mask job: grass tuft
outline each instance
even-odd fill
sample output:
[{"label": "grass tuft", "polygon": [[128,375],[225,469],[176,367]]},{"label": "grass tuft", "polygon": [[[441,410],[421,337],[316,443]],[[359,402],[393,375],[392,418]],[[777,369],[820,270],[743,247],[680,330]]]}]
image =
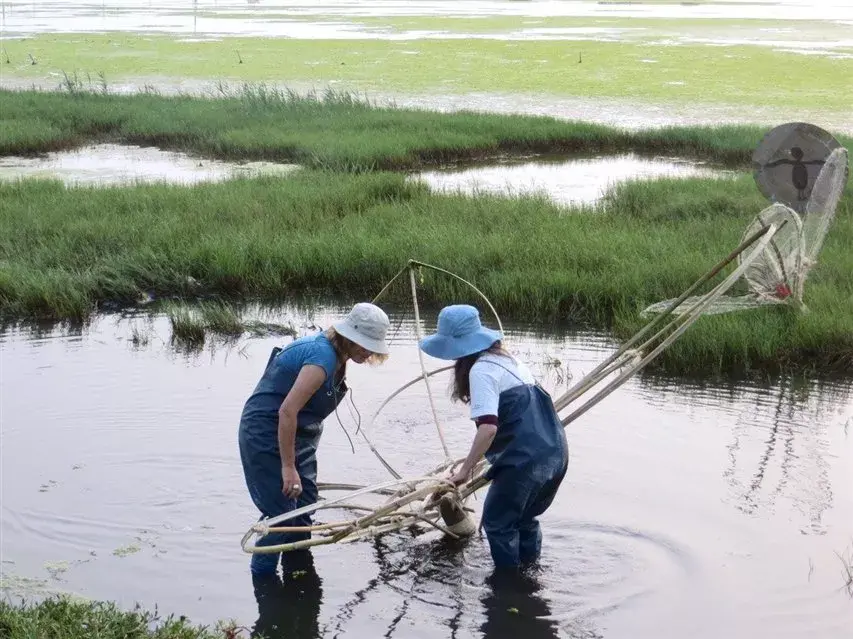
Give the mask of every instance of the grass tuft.
[{"label": "grass tuft", "polygon": [[[285,178],[266,177],[192,186],[156,185],[101,188],[66,188],[56,181],[29,180],[0,186],[0,315],[84,318],[106,302],[131,305],[148,292],[156,298],[219,299],[230,303],[251,299],[271,304],[311,290],[351,298],[371,299],[410,258],[444,267],[476,283],[505,317],[607,328],[623,339],[641,327],[639,312],[649,304],[678,295],[739,243],[744,228],[766,204],[749,176],[724,181],[696,179],[625,183],[608,196],[604,208],[560,208],[541,198],[431,194],[425,186],[394,173],[346,174],[303,170]],[[805,301],[812,313],[800,315],[787,308],[769,308],[702,319],[654,363],[669,372],[718,374],[775,368],[808,371],[853,371],[853,256],[847,248],[853,243],[853,200],[849,186],[818,261],[807,283]],[[221,305],[203,305],[204,312],[173,311],[173,329],[183,338],[198,342],[205,331],[236,332],[240,318]],[[424,272],[423,304],[480,300],[444,276]],[[402,284],[391,293],[408,303],[408,290]]]},{"label": "grass tuft", "polygon": [[106,141],[153,146],[227,159],[252,159],[300,163],[311,168],[341,171],[394,170],[415,169],[452,162],[513,154],[550,153],[585,154],[623,152],[690,156],[730,166],[748,166],[752,152],[766,131],[755,126],[732,126],[665,128],[638,132],[582,122],[569,122],[547,117],[491,114],[471,112],[444,113],[379,106],[351,92],[331,90],[301,94],[291,90],[245,84],[235,89],[222,85],[219,94],[211,98],[183,96],[167,97],[148,91],[135,95],[110,95],[99,89],[86,89],[86,82],[69,77],[66,83],[70,88],[65,93],[0,90],[0,155],[29,155],[76,146],[88,142]]},{"label": "grass tuft", "polygon": [[[294,326],[269,323],[243,319],[241,311],[237,306],[221,300],[215,301],[207,300],[196,304],[171,301],[164,304],[164,311],[169,320],[172,332],[171,343],[183,350],[196,351],[202,348],[210,335],[222,338],[227,342],[233,341],[247,333],[253,336],[296,336],[297,332]],[[136,343],[142,343],[135,330],[131,338]]]},{"label": "grass tuft", "polygon": [[221,622],[212,627],[206,626],[195,626],[183,617],[162,617],[156,612],[145,611],[139,608],[129,611],[122,610],[111,602],[89,602],[62,596],[54,596],[39,602],[16,605],[0,600],[0,635],[5,639],[90,639],[95,636],[101,639],[238,639],[249,634],[232,622]]}]

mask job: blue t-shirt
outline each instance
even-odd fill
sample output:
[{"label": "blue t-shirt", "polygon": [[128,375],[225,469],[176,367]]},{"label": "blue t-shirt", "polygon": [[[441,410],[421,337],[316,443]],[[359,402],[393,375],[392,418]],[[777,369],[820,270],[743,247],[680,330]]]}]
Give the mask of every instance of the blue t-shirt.
[{"label": "blue t-shirt", "polygon": [[333,411],[347,392],[343,382],[335,386],[334,374],[337,358],[334,348],[323,332],[296,339],[271,358],[262,376],[244,407],[241,420],[241,428],[248,434],[265,438],[271,437],[277,442],[278,411],[304,365],[311,364],[322,367],[326,374],[326,379],[297,415],[297,432],[302,427],[322,421]]}]

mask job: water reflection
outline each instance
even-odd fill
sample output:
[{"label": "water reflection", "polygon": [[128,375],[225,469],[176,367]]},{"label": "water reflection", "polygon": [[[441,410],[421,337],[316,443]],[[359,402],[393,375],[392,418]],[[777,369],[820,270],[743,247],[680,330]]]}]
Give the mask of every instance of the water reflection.
[{"label": "water reflection", "polygon": [[680,379],[674,380],[662,376],[648,375],[643,378],[648,392],[656,395],[654,403],[664,406],[675,399],[675,403],[694,402],[699,405],[714,401],[732,424],[726,448],[727,463],[722,475],[729,489],[728,502],[741,513],[748,515],[774,515],[793,508],[791,515],[802,522],[802,534],[823,534],[826,530],[823,522],[825,513],[831,509],[835,498],[831,478],[833,430],[840,424],[847,424],[853,411],[853,388],[848,379],[818,378],[809,379],[794,375],[781,375],[761,383],[745,380],[727,383]]},{"label": "water reflection", "polygon": [[421,172],[413,177],[425,182],[436,191],[476,194],[486,192],[508,195],[540,194],[562,204],[591,204],[596,202],[615,184],[630,180],[648,180],[665,177],[674,178],[702,177],[707,178],[723,178],[736,177],[738,172],[719,168],[705,163],[679,158],[656,157],[651,158],[630,153],[609,156],[581,157],[568,158],[554,155],[525,160],[512,159],[502,163],[485,166],[467,163],[452,168]]},{"label": "water reflection", "polygon": [[544,589],[533,573],[509,573],[496,571],[487,580],[488,590],[482,601],[485,612],[486,619],[481,628],[483,639],[517,639],[521,637],[528,639],[555,639],[559,638],[557,622],[550,618],[551,611],[547,602],[539,593]]},{"label": "water reflection", "polygon": [[[251,637],[270,639],[313,639],[323,636],[337,637],[351,621],[354,609],[367,598],[368,594],[381,586],[397,591],[401,596],[388,617],[384,637],[406,636],[405,624],[407,616],[416,610],[416,602],[423,599],[418,595],[431,583],[440,583],[443,588],[450,588],[453,593],[446,605],[445,624],[449,629],[451,638],[465,632],[465,615],[474,616],[474,611],[466,608],[462,581],[451,578],[465,569],[462,551],[466,541],[442,540],[401,556],[379,542],[375,543],[376,556],[380,566],[380,573],[348,602],[338,608],[333,627],[326,627],[319,622],[323,599],[323,577],[318,573],[312,551],[304,550],[285,554],[282,576],[253,577],[252,584],[259,615],[251,630]],[[482,639],[555,639],[562,636],[559,625],[544,594],[544,587],[534,570],[523,572],[495,571],[485,579],[479,600],[484,618],[478,629]],[[591,639],[602,635],[587,629],[569,636]]]},{"label": "water reflection", "polygon": [[[613,637],[847,637],[850,603],[840,580],[838,554],[848,546],[853,510],[853,441],[843,427],[853,416],[850,384],[776,378],[773,382],[695,383],[646,375],[631,381],[571,427],[572,462],[567,482],[543,524],[547,529],[541,573],[509,589],[493,582],[486,540],[478,536],[457,544],[440,541],[435,533],[414,537],[405,534],[314,550],[317,570],[279,584],[251,584],[247,558],[236,542],[257,515],[247,500],[234,442],[235,412],[271,347],[290,338],[243,338],[229,350],[175,355],[169,343],[169,320],[154,314],[148,348],[129,344],[129,329],[150,318],[130,315],[100,315],[69,337],[42,327],[38,338],[20,328],[0,333],[0,401],[2,416],[0,531],[4,555],[22,578],[40,579],[90,598],[135,601],[209,624],[225,616],[277,637],[397,637],[425,639],[519,635],[573,637]],[[440,455],[424,389],[414,387],[396,399],[370,429],[377,447],[393,466],[414,473]],[[518,324],[507,326],[516,350],[528,362],[567,361],[576,380],[613,350],[608,337]],[[389,308],[396,335],[392,360],[376,370],[353,371],[354,401],[363,416],[371,414],[388,393],[420,370],[411,319]],[[325,432],[319,459],[322,481],[379,482],[387,475],[363,445],[354,454],[336,423]],[[292,324],[302,332],[328,325],[349,310],[348,301],[322,307],[315,301],[304,307],[285,306],[263,319]],[[434,386],[450,449],[463,455],[471,441],[464,409],[448,403],[444,378]],[[59,582],[48,570],[60,560],[68,564]],[[426,328],[434,326],[435,312],[422,309]],[[342,411],[343,424],[354,433],[355,423]],[[26,452],[37,448],[38,463]],[[119,579],[131,570],[135,580]]]},{"label": "water reflection", "polygon": [[297,165],[268,162],[231,162],[191,156],[184,153],[165,151],[156,148],[114,144],[95,144],[67,151],[52,152],[39,157],[27,157],[9,156],[0,157],[0,180],[15,180],[25,178],[48,178],[61,179],[68,185],[89,184],[103,185],[148,182],[165,182],[179,184],[191,184],[207,181],[215,181],[238,177],[252,177],[262,175],[285,175],[299,168]]},{"label": "water reflection", "polygon": [[[821,384],[819,389],[813,384],[797,378],[785,378],[774,388],[767,390],[752,410],[745,410],[732,431],[732,442],[727,446],[730,464],[723,475],[732,490],[736,506],[743,512],[751,515],[761,510],[775,511],[779,499],[787,499],[807,522],[801,532],[824,533],[823,515],[831,508],[834,496],[830,479],[830,451],[828,429],[833,420],[827,413],[830,407],[850,405],[850,391],[834,385]],[[812,395],[818,395],[821,401],[808,401]]]},{"label": "water reflection", "polygon": [[312,639],[321,636],[320,631],[319,617],[323,595],[322,580],[315,567],[313,555],[307,549],[284,554],[282,575],[254,577],[252,581],[253,589],[258,608],[258,618],[251,631],[251,637],[261,637],[265,639]]}]

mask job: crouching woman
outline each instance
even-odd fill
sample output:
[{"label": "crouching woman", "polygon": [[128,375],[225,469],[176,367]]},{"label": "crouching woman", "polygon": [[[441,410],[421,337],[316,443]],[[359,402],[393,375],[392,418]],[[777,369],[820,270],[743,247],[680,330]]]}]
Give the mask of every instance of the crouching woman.
[{"label": "crouching woman", "polygon": [[565,432],[549,394],[537,383],[527,367],[502,347],[502,333],[482,326],[478,310],[470,305],[452,305],[442,309],[438,318],[437,333],[421,340],[420,347],[427,355],[446,360],[455,360],[452,398],[470,405],[470,416],[477,428],[468,456],[450,479],[458,486],[470,479],[473,469],[484,455],[490,464],[486,476],[491,482],[483,507],[483,526],[489,543],[491,556],[497,568],[518,568],[537,561],[541,553],[542,533],[537,518],[549,508],[567,471],[569,455]]}]

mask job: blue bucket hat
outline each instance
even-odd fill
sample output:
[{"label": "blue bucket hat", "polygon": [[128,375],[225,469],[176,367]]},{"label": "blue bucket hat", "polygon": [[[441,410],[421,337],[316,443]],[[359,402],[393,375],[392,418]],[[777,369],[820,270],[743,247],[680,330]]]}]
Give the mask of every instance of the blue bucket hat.
[{"label": "blue bucket hat", "polygon": [[446,360],[455,360],[484,350],[491,346],[494,342],[502,339],[502,333],[482,326],[478,310],[474,307],[469,305],[451,305],[443,308],[439,314],[436,334],[424,338],[419,345],[424,352],[433,357]]}]

